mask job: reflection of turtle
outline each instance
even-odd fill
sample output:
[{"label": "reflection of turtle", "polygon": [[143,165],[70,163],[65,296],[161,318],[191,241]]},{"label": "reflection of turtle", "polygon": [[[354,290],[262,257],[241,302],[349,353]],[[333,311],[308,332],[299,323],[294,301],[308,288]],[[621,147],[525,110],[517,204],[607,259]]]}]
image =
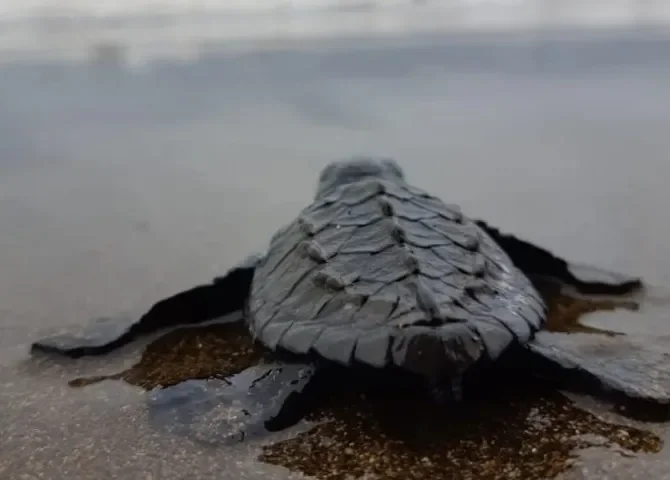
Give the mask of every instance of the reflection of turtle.
[{"label": "reflection of turtle", "polygon": [[[642,287],[641,281],[582,267],[574,267],[542,249],[502,233],[481,221],[471,221],[456,208],[408,184],[395,161],[364,158],[332,163],[322,171],[315,201],[301,212],[296,220],[275,234],[265,256],[252,257],[209,285],[197,287],[159,302],[137,322],[132,324],[101,322],[79,336],[61,335],[33,343],[33,351],[51,351],[75,357],[105,353],[142,335],[170,326],[207,321],[243,308],[250,333],[266,347],[287,358],[248,369],[222,385],[219,400],[243,406],[239,432],[248,432],[275,418],[290,399],[299,399],[312,380],[339,365],[402,371],[411,376],[424,377],[432,387],[451,386],[445,390],[451,397],[460,393],[460,380],[479,365],[491,364],[512,347],[543,358],[558,355],[534,336],[546,320],[546,305],[531,281],[546,276],[586,293],[626,294]],[[186,382],[172,387],[171,401],[199,386]]]}]

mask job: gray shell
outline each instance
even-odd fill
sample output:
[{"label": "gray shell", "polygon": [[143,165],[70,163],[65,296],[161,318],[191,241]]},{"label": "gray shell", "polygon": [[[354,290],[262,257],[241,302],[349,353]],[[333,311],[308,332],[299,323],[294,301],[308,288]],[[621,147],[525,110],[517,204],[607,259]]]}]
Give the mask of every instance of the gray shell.
[{"label": "gray shell", "polygon": [[431,376],[458,375],[481,358],[495,359],[512,343],[526,343],[544,323],[546,308],[539,294],[494,241],[472,221],[464,217],[459,210],[401,181],[376,178],[368,178],[341,186],[303,210],[298,218],[274,236],[266,256],[255,272],[248,308],[249,326],[254,336],[271,349],[281,348],[299,354],[315,353],[327,359],[346,365],[358,362],[379,368],[394,364],[407,370]]}]

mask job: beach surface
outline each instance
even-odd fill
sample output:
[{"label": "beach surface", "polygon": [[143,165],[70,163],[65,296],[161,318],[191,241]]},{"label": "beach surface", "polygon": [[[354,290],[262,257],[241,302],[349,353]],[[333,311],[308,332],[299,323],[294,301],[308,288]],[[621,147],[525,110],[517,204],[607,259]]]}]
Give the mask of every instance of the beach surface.
[{"label": "beach surface", "polygon": [[[403,166],[410,180],[475,216],[544,246],[567,258],[643,277],[651,285],[670,291],[670,224],[667,220],[670,137],[670,36],[658,29],[601,31],[567,30],[477,34],[432,33],[391,36],[370,41],[333,41],[321,48],[284,48],[240,52],[204,51],[189,60],[164,59],[138,65],[125,62],[123,48],[110,56],[92,48],[78,62],[14,56],[0,67],[0,400],[0,477],[10,479],[228,479],[287,478],[298,473],[257,461],[258,443],[216,450],[149,428],[144,390],[111,380],[77,390],[66,383],[79,376],[116,372],[135,363],[146,342],[139,342],[107,357],[74,361],[30,360],[29,343],[51,332],[98,316],[141,313],[159,299],[211,279],[248,254],[263,248],[270,236],[312,198],[319,170],[330,160],[355,154],[394,156]],[[670,478],[670,453],[627,455],[607,448],[588,449],[564,478]],[[648,336],[649,343],[670,335],[670,309],[652,305],[641,314],[605,313],[588,317],[591,324]],[[670,429],[651,425],[645,427],[667,441]]]}]

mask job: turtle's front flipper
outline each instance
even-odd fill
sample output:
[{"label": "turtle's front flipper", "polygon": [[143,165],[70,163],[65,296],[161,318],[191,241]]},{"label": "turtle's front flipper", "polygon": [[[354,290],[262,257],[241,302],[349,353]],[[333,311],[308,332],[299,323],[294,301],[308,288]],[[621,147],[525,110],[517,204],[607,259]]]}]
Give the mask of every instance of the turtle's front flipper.
[{"label": "turtle's front flipper", "polygon": [[42,339],[32,344],[30,351],[55,353],[74,358],[89,355],[98,355],[106,353],[128,343],[138,337],[168,327],[184,324],[193,324],[215,319],[241,309],[248,295],[255,268],[261,257],[250,257],[241,264],[230,270],[225,276],[216,278],[211,284],[198,286],[160,301],[138,320],[123,318],[101,318],[73,333],[65,333]]},{"label": "turtle's front flipper", "polygon": [[572,335],[542,331],[520,352],[521,358],[513,370],[530,369],[532,374],[556,383],[560,387],[592,394],[612,400],[620,407],[624,407],[630,416],[656,421],[667,421],[670,417],[670,365],[667,360],[670,337],[662,337],[652,341],[626,338],[621,336]]},{"label": "turtle's front flipper", "polygon": [[301,419],[313,400],[315,385],[314,379],[319,367],[308,363],[290,363],[278,361],[268,364],[256,365],[230,377],[195,380],[188,380],[166,388],[156,388],[150,392],[149,407],[149,419],[155,427],[176,434],[188,436],[196,441],[211,444],[226,444],[235,443],[267,432],[278,431],[293,425]]},{"label": "turtle's front flipper", "polygon": [[498,229],[489,225],[483,221],[477,219],[476,224],[490,235],[496,242],[509,256],[515,265],[531,279],[542,278],[548,278],[556,280],[565,285],[572,286],[579,292],[585,294],[622,295],[631,293],[642,288],[643,284],[641,279],[607,271],[591,266],[571,264],[567,261],[556,256],[547,250],[520,239],[512,235],[503,233]]}]

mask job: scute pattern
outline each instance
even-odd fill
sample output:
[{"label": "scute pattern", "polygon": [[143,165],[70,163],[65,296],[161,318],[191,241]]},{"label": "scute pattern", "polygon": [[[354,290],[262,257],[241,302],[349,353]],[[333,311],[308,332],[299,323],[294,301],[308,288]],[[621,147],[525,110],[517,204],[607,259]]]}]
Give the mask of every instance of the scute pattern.
[{"label": "scute pattern", "polygon": [[453,207],[404,182],[375,178],[367,179],[341,186],[304,209],[296,220],[273,237],[266,257],[255,272],[249,305],[250,328],[256,337],[270,348],[281,348],[300,354],[315,352],[327,359],[347,365],[355,361],[377,367],[394,365],[428,376],[459,375],[481,358],[496,359],[511,343],[526,343],[543,324],[546,307],[536,290],[488,234]]}]

